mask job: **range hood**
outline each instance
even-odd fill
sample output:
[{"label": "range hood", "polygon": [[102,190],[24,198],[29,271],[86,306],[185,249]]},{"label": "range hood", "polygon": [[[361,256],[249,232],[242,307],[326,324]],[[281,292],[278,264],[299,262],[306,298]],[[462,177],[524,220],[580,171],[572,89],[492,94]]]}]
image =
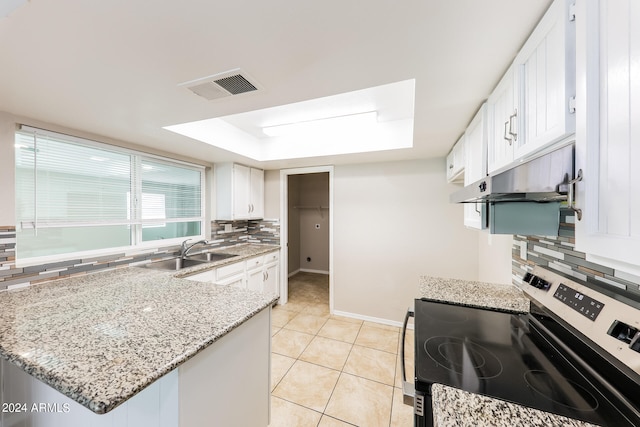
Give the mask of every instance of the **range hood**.
[{"label": "range hood", "polygon": [[567,200],[567,194],[569,187],[569,181],[574,177],[574,145],[572,144],[522,163],[512,168],[484,178],[466,186],[461,190],[451,194],[450,199],[451,203],[466,203],[489,202],[501,203],[508,202],[557,202]]},{"label": "range hood", "polygon": [[480,208],[488,214],[483,215],[484,227],[488,228],[491,234],[509,234],[555,236],[559,235],[561,202],[567,200],[574,173],[574,145],[571,144],[523,162],[509,169],[488,176],[467,186],[450,196],[450,201],[454,203],[476,203],[476,210]]}]

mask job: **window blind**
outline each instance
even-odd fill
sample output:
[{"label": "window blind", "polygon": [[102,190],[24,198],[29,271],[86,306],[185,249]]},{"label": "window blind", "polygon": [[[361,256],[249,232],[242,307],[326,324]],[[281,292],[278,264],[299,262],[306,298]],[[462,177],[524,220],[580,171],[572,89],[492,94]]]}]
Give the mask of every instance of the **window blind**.
[{"label": "window blind", "polygon": [[23,127],[15,133],[16,173],[17,257],[27,258],[137,245],[143,242],[202,235],[204,221],[202,205],[203,168],[151,157],[145,154],[91,141],[31,128]]}]

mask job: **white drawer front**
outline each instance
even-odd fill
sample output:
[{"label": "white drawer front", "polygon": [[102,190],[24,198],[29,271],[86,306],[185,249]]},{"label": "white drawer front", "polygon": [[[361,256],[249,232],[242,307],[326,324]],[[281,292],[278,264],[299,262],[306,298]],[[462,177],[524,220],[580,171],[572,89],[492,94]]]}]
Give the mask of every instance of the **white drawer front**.
[{"label": "white drawer front", "polygon": [[244,273],[245,269],[245,262],[243,261],[219,267],[217,270],[217,281],[237,274]]},{"label": "white drawer front", "polygon": [[262,266],[264,263],[264,256],[261,256],[257,257],[251,258],[246,261],[246,266],[247,270],[251,270],[258,267]]},{"label": "white drawer front", "polygon": [[273,252],[265,255],[264,256],[264,264],[268,264],[273,262],[278,261],[279,257],[279,253],[277,252]]}]

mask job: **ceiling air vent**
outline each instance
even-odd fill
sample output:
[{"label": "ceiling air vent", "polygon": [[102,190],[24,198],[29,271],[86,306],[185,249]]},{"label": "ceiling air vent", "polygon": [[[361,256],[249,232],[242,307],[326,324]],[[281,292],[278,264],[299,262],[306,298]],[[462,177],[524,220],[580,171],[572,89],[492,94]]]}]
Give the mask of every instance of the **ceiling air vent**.
[{"label": "ceiling air vent", "polygon": [[241,94],[258,90],[260,86],[244,72],[239,69],[234,69],[229,71],[182,83],[178,86],[183,86],[190,90],[195,94],[204,98],[210,100]]}]

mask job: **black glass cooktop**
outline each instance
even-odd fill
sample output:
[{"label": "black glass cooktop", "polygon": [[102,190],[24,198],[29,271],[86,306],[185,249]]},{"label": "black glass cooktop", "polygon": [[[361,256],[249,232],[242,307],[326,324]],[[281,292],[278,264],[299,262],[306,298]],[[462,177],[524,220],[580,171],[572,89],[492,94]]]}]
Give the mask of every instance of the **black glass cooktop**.
[{"label": "black glass cooktop", "polygon": [[602,425],[634,426],[612,401],[608,392],[595,385],[592,378],[584,375],[540,333],[530,315],[506,313],[421,300],[415,300],[416,390],[429,395],[431,383],[440,383],[472,392],[494,397],[541,410]]}]

